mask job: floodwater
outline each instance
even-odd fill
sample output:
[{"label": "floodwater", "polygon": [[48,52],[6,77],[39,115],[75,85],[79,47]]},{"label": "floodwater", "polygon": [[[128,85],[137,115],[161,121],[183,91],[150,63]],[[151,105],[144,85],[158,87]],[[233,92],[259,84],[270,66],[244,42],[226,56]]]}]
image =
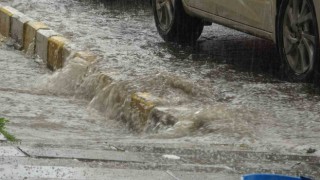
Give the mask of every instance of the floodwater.
[{"label": "floodwater", "polygon": [[[86,0],[14,0],[7,3],[31,17],[44,22],[53,29],[70,39],[79,49],[92,51],[99,56],[98,61],[93,65],[68,63],[64,69],[51,76],[43,76],[43,83],[39,83],[39,87],[57,94],[70,94],[90,101],[88,107],[98,109],[107,116],[123,121],[128,127],[136,132],[144,132],[153,137],[162,138],[179,138],[184,141],[198,141],[214,144],[235,144],[242,147],[248,146],[261,150],[287,151],[301,153],[305,153],[309,148],[320,149],[320,100],[319,94],[314,93],[311,85],[296,83],[289,83],[282,80],[282,74],[279,70],[279,57],[273,43],[216,25],[206,27],[202,35],[194,47],[186,47],[165,43],[157,33],[153,20],[153,16],[148,3],[129,0],[118,1]],[[147,92],[160,99],[160,105],[179,118],[177,123],[160,128],[152,127],[142,127],[136,123],[136,115],[127,113],[128,100],[132,92]],[[66,76],[76,80],[64,82]],[[103,79],[102,74],[108,75],[111,79]],[[101,87],[97,89],[91,88],[100,83]]]}]

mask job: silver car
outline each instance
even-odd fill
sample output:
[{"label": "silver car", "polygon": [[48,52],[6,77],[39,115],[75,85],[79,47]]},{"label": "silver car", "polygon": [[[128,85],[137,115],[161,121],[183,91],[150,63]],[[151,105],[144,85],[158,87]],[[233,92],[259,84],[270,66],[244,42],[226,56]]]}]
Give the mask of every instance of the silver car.
[{"label": "silver car", "polygon": [[317,19],[320,19],[320,0],[151,0],[157,29],[162,38],[166,41],[179,43],[183,44],[188,43],[193,43],[198,39],[202,32],[204,25],[214,22],[220,24],[263,38],[273,40],[277,45],[281,56],[283,69],[289,79],[293,81],[306,81],[314,78],[318,71],[319,57],[319,27]]}]

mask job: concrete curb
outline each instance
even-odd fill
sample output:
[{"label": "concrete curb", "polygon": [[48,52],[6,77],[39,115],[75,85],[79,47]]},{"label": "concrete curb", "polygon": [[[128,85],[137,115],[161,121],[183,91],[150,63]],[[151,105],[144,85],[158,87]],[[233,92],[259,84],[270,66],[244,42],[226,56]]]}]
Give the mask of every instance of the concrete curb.
[{"label": "concrete curb", "polygon": [[[51,29],[44,23],[36,21],[13,8],[8,6],[2,6],[0,3],[0,34],[8,38],[12,38],[15,42],[15,49],[21,50],[30,55],[36,55],[42,59],[46,64],[48,68],[54,71],[63,67],[68,58],[73,58],[77,57],[91,63],[95,62],[98,56],[91,52],[77,50],[72,48],[71,42],[66,38],[62,36],[58,33]],[[133,112],[137,112],[139,115],[139,124],[146,125],[151,123],[155,125],[165,117],[170,117],[171,120],[176,119],[164,112],[160,111],[156,108],[162,103],[160,99],[147,93],[135,92],[130,98],[131,101],[130,106]],[[109,75],[106,79],[112,79]]]},{"label": "concrete curb", "polygon": [[140,116],[143,122],[144,125],[148,119],[149,116],[151,111],[156,105],[156,101],[154,101],[154,99],[151,94],[147,93],[133,93],[131,97],[131,107],[139,111],[140,112]]}]

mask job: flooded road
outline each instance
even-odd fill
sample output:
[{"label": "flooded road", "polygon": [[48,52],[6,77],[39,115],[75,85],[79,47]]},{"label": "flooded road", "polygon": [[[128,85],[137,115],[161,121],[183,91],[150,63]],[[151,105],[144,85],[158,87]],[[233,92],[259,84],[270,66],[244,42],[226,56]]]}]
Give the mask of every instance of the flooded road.
[{"label": "flooded road", "polygon": [[[148,3],[128,0],[123,1],[73,0],[14,0],[7,3],[31,17],[44,22],[53,29],[67,37],[80,49],[89,50],[99,55],[99,61],[91,67],[90,75],[83,81],[77,93],[78,96],[90,100],[89,107],[97,109],[114,118],[125,119],[125,123],[130,124],[130,117],[116,117],[125,110],[116,101],[117,94],[132,92],[148,92],[161,99],[161,106],[172,108],[173,113],[179,117],[179,122],[156,133],[157,138],[181,138],[177,141],[197,141],[214,144],[235,144],[239,146],[247,146],[261,150],[287,151],[301,153],[305,153],[309,148],[320,149],[320,137],[319,133],[320,121],[320,97],[312,92],[310,85],[290,83],[281,80],[282,75],[279,71],[279,57],[273,43],[216,25],[208,26],[194,47],[184,47],[165,43],[157,33],[153,20],[153,16]],[[99,79],[99,74],[106,74],[112,77],[112,82],[108,88],[96,94],[89,88],[91,83]]]}]

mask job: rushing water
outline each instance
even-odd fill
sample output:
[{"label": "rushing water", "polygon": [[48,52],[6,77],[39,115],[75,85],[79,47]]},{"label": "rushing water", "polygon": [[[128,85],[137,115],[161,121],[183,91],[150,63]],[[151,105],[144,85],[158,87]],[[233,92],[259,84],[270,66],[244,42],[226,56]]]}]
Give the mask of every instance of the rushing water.
[{"label": "rushing water", "polygon": [[[165,43],[159,36],[154,25],[153,18],[148,2],[128,0],[121,1],[83,0],[13,0],[9,4],[33,18],[44,22],[54,29],[68,38],[81,49],[92,51],[98,55],[98,61],[92,65],[85,62],[70,60],[64,69],[51,76],[42,77],[47,86],[41,87],[56,93],[69,94],[90,100],[89,107],[97,109],[109,116],[126,122],[129,127],[140,132],[148,129],[136,123],[138,116],[129,110],[131,92],[148,92],[161,100],[161,106],[170,108],[173,114],[179,117],[180,121],[161,130],[155,137],[183,137],[188,140],[198,140],[220,144],[243,144],[279,150],[285,147],[301,152],[310,147],[319,148],[320,106],[318,95],[311,93],[312,89],[308,85],[283,82],[278,67],[279,58],[273,43],[216,25],[206,27],[202,36],[194,47],[186,47]],[[269,148],[270,143],[275,146]]]}]

